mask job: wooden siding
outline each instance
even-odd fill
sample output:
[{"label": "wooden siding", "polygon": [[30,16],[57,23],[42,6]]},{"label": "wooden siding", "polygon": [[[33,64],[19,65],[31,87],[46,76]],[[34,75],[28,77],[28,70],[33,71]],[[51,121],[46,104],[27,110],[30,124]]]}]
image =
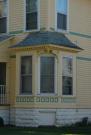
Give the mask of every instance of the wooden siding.
[{"label": "wooden siding", "polygon": [[19,31],[24,30],[24,0],[9,0],[9,32]]},{"label": "wooden siding", "polygon": [[72,31],[85,34],[90,34],[91,36],[91,1],[89,0],[69,0],[69,30]]}]

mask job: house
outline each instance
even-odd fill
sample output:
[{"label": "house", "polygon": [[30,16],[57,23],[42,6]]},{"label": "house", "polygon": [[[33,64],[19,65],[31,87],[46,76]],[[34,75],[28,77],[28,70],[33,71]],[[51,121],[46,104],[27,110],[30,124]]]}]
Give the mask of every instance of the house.
[{"label": "house", "polygon": [[88,117],[88,120],[91,121],[91,1],[89,0],[0,0],[0,117],[3,118],[5,124],[9,124],[18,126],[31,127],[29,126],[37,127],[41,125],[60,126],[67,124],[72,124],[82,120],[83,118]]}]

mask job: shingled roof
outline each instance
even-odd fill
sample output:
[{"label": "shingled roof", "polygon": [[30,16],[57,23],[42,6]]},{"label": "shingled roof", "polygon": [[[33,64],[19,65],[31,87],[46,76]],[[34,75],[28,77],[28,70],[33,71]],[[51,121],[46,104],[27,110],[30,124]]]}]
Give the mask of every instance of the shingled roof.
[{"label": "shingled roof", "polygon": [[0,35],[0,42],[1,42],[10,38],[12,36],[10,35]]},{"label": "shingled roof", "polygon": [[51,44],[59,46],[67,47],[77,49],[81,49],[81,48],[77,46],[77,45],[73,43],[63,34],[55,32],[35,32],[31,33],[23,40],[17,44],[11,47],[11,48],[24,47],[32,46],[45,45]]}]

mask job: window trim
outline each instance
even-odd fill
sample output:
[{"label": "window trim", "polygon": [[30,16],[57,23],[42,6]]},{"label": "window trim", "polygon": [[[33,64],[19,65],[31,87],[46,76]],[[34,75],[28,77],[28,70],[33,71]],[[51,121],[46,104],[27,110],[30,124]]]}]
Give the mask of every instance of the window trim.
[{"label": "window trim", "polygon": [[[57,91],[57,66],[58,62],[57,64],[57,59],[54,55],[50,54],[43,54],[39,56],[38,59],[38,88],[37,95],[46,96],[50,95],[51,96],[57,95],[58,94]],[[54,93],[41,93],[40,90],[40,58],[42,57],[54,57],[55,62],[54,63],[55,67],[54,70],[55,68],[54,75]]]},{"label": "window trim", "polygon": [[[33,88],[34,74],[33,76],[34,70],[34,57],[32,53],[30,53],[24,52],[26,53],[21,53],[16,55],[16,91],[17,95],[24,96],[32,96],[33,94],[34,88]],[[32,93],[21,93],[21,80],[20,82],[21,76],[21,57],[24,56],[31,56],[32,58]]]},{"label": "window trim", "polygon": [[[72,75],[72,79],[73,77],[72,84],[73,82],[72,89],[72,95],[64,95],[63,92],[63,88],[62,90],[63,82],[61,88],[62,89],[61,93],[62,97],[76,97],[76,88],[77,86],[76,81],[77,83],[76,79],[77,81],[76,74],[76,67],[77,69],[76,64],[76,56],[70,55],[62,55],[61,62],[63,59],[63,57],[71,57],[72,59],[72,66],[73,64],[72,68],[73,66],[72,70],[73,68]],[[62,74],[62,78],[61,81],[63,78],[63,72]],[[63,65],[62,67],[62,72],[63,70]]]},{"label": "window trim", "polygon": [[[31,55],[27,55],[25,56],[21,56],[20,59],[20,94],[22,95],[26,95],[27,94],[32,95],[33,91],[33,87],[32,85],[31,89],[32,87],[31,92],[22,92],[22,88],[21,90],[22,84],[22,79],[21,78],[26,76],[21,73],[21,69],[22,65],[21,67],[22,63],[22,58],[25,57],[31,57],[32,62],[31,60],[32,64],[32,69],[33,67],[33,59]],[[30,76],[33,78],[33,70],[32,73],[30,75],[28,74]],[[33,80],[34,79],[31,80],[32,82]],[[32,83],[33,86],[33,81]]]},{"label": "window trim", "polygon": [[32,30],[30,29],[31,30],[26,30],[26,0],[24,0],[24,32],[33,32],[41,30],[40,29],[40,0],[37,0],[38,7],[38,11],[36,12],[38,12],[37,23],[37,29]]},{"label": "window trim", "polygon": [[66,30],[58,29],[57,26],[57,0],[55,0],[55,31],[64,33],[68,33],[69,31],[69,0],[67,0],[67,29]]},{"label": "window trim", "polygon": [[[7,14],[6,19],[7,17],[6,28],[6,32],[4,33],[0,33],[0,35],[8,34],[9,32],[9,0],[7,0]],[[1,18],[3,18],[2,16]]]}]

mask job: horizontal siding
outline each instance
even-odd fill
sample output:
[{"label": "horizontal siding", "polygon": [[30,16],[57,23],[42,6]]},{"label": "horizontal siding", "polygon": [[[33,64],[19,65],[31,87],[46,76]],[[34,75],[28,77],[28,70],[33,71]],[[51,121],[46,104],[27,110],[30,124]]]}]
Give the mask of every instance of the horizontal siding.
[{"label": "horizontal siding", "polygon": [[45,29],[43,28],[47,29],[48,21],[48,0],[40,0],[40,28],[43,29]]},{"label": "horizontal siding", "polygon": [[55,9],[56,11],[55,6],[56,8],[55,4],[55,0],[49,0],[48,3],[49,12],[48,15],[48,28],[50,29],[54,29],[55,27],[55,20],[56,22],[55,15]]},{"label": "horizontal siding", "polygon": [[84,108],[87,107],[91,108],[91,61],[89,61],[77,60],[77,100],[78,106],[83,108],[84,106]]},{"label": "horizontal siding", "polygon": [[9,30],[10,32],[15,31],[19,31],[24,29],[24,1],[22,0],[9,0]]},{"label": "horizontal siding", "polygon": [[78,32],[81,33],[86,34],[90,34],[91,36],[91,28],[90,30],[91,26],[91,1],[89,0],[69,0],[70,4],[69,2],[69,27],[70,31]]}]

